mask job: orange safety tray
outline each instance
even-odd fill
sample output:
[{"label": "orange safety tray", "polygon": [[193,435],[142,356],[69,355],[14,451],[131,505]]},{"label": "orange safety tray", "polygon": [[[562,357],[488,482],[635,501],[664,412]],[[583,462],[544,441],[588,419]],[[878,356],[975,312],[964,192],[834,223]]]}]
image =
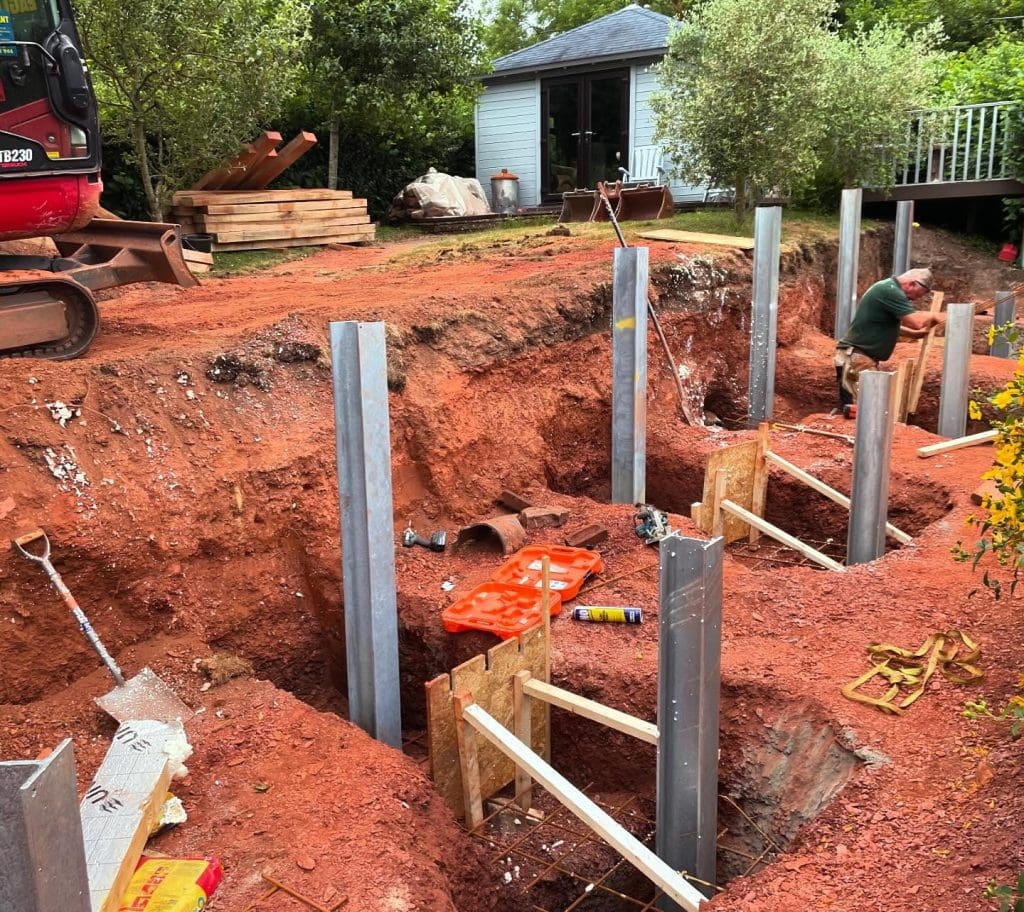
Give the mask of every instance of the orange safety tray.
[{"label": "orange safety tray", "polygon": [[[442,617],[445,630],[451,633],[455,633],[476,629],[493,633],[504,639],[516,636],[542,621],[541,592],[537,589],[497,582],[492,580],[478,586],[454,602],[443,611]],[[563,606],[559,593],[552,591],[549,595],[549,610],[551,615],[558,614]]]},{"label": "orange safety tray", "polygon": [[602,559],[598,553],[587,549],[555,545],[532,545],[520,549],[492,575],[493,581],[540,589],[542,585],[542,558],[546,555],[550,560],[549,577],[551,593],[561,595],[562,602],[575,598],[586,579],[604,569]]}]

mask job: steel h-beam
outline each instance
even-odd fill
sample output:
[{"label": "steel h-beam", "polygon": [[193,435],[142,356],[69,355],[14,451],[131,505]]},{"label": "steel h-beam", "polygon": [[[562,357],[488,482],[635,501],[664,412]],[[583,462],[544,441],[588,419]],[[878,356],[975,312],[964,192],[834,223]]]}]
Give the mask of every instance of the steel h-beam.
[{"label": "steel h-beam", "polygon": [[401,726],[390,441],[385,333],[384,323],[345,322],[330,323],[338,483],[342,538],[344,610],[348,692],[351,721],[377,739],[393,747],[401,748]]},{"label": "steel h-beam", "polygon": [[674,533],[660,542],[658,721],[656,852],[667,864],[707,882],[715,883],[718,785],[719,703],[720,688],[723,537],[708,541],[686,538]]},{"label": "steel h-beam", "polygon": [[964,436],[966,432],[970,374],[970,358],[972,350],[974,305],[970,303],[953,303],[948,306],[937,434],[952,439]]},{"label": "steel h-beam", "polygon": [[637,504],[645,501],[647,354],[647,307],[649,250],[645,247],[615,248],[613,263],[612,350],[612,412],[611,503]]},{"label": "steel h-beam", "polygon": [[997,291],[995,297],[995,310],[993,324],[996,334],[990,349],[990,355],[1004,359],[1015,357],[1014,346],[1004,333],[999,332],[1000,328],[1008,325],[1015,326],[1016,318],[1016,303],[1014,291]]},{"label": "steel h-beam", "polygon": [[775,375],[776,340],[782,211],[781,206],[758,206],[755,212],[754,245],[754,267],[748,389],[748,426],[755,427],[761,422],[772,419]]},{"label": "steel h-beam", "polygon": [[883,556],[885,548],[893,424],[890,411],[894,406],[890,400],[894,373],[880,371],[866,371],[860,374],[847,550],[847,565],[870,562]]},{"label": "steel h-beam", "polygon": [[841,200],[839,245],[840,245],[837,284],[835,336],[837,340],[842,338],[852,321],[856,305],[860,239],[861,214],[863,189],[843,189]]},{"label": "steel h-beam", "polygon": [[0,762],[0,910],[12,912],[90,912],[91,907],[81,821],[79,811],[72,739],[66,739],[45,760]]},{"label": "steel h-beam", "polygon": [[914,205],[913,200],[897,201],[895,225],[895,237],[893,261],[893,275],[897,276],[907,271],[910,267],[912,252],[912,232]]}]

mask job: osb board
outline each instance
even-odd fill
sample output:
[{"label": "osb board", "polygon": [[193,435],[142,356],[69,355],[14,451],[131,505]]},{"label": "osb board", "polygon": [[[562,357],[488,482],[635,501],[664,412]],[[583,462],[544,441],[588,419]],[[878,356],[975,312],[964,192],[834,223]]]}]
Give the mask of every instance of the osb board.
[{"label": "osb board", "polygon": [[718,246],[726,246],[745,250],[754,248],[754,238],[721,235],[672,229],[656,229],[637,233],[640,238],[682,243],[695,243]]},{"label": "osb board", "polygon": [[[454,693],[464,690],[471,692],[475,702],[509,730],[513,730],[513,678],[518,671],[527,670],[535,677],[542,678],[544,670],[544,640],[542,628],[538,626],[516,638],[506,640],[489,650],[486,656],[478,655],[453,670],[426,683],[427,729],[431,776],[446,803],[460,820],[464,817],[463,793],[454,714]],[[481,796],[484,801],[514,780],[514,763],[496,748],[478,738]],[[542,756],[546,754],[549,735],[546,726],[547,714],[535,707],[532,717],[532,750]]]},{"label": "osb board", "polygon": [[[756,439],[727,447],[708,454],[703,493],[704,508],[701,512],[701,530],[707,534],[712,533],[715,477],[718,470],[726,469],[728,478],[725,498],[748,510],[753,511],[754,476],[758,445]],[[736,517],[725,513],[723,520],[723,534],[727,544],[748,536],[749,526]]]}]

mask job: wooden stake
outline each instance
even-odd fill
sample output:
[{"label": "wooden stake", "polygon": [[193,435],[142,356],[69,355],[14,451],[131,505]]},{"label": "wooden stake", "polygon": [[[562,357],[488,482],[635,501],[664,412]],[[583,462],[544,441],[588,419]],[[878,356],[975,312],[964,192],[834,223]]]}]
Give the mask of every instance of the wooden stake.
[{"label": "wooden stake", "polygon": [[912,359],[905,359],[900,362],[896,371],[895,381],[892,386],[890,408],[893,424],[900,423],[906,423],[908,415],[907,411],[910,392],[910,386],[913,380],[916,362]]},{"label": "wooden stake", "polygon": [[796,538],[753,514],[727,499],[722,501],[721,506],[722,511],[727,512],[753,525],[757,525],[761,532],[803,555],[809,559],[828,569],[838,572],[844,572],[846,568],[842,565]]},{"label": "wooden stake", "polygon": [[465,721],[464,714],[465,708],[473,704],[473,695],[465,690],[454,695],[454,710],[455,714],[466,824],[471,832],[483,822],[483,809],[481,789],[477,740],[475,730]]},{"label": "wooden stake", "polygon": [[919,457],[925,458],[962,448],[993,441],[998,434],[994,429],[975,434],[949,440],[919,448],[918,453]]},{"label": "wooden stake", "polygon": [[651,744],[658,744],[658,730],[656,725],[605,705],[554,686],[530,679],[528,671],[522,686],[525,695],[537,698],[573,713],[600,723],[615,730]]},{"label": "wooden stake", "polygon": [[[917,363],[909,396],[907,414],[916,414],[923,385],[928,355],[932,345],[936,329],[934,325],[929,330],[925,338],[920,341],[918,350]],[[932,299],[929,312],[935,314],[941,312],[944,299],[944,292],[934,292]]]},{"label": "wooden stake", "polygon": [[[524,687],[533,677],[527,669],[516,673],[513,679],[514,699],[514,714],[513,719],[515,735],[528,748],[532,750],[532,697],[524,692]],[[532,779],[527,771],[516,765],[515,770],[515,801],[524,812],[528,812],[532,805]]]},{"label": "wooden stake", "polygon": [[[770,426],[768,422],[761,422],[758,427],[757,446],[754,468],[752,506],[751,512],[763,518],[765,511],[769,473],[765,457],[770,445]],[[760,532],[754,526],[750,526],[749,537],[749,544],[756,544],[760,536]]]},{"label": "wooden stake", "polygon": [[724,531],[724,519],[721,505],[727,494],[728,484],[728,472],[724,469],[719,469],[716,473],[711,507],[712,517],[712,528],[711,533],[713,537],[722,536]]},{"label": "wooden stake", "polygon": [[[551,641],[550,618],[550,558],[545,554],[542,559],[542,610],[544,630],[544,682],[550,685],[551,677]],[[545,705],[545,725],[549,735],[544,757],[547,762],[551,761],[550,714],[550,706]]]}]

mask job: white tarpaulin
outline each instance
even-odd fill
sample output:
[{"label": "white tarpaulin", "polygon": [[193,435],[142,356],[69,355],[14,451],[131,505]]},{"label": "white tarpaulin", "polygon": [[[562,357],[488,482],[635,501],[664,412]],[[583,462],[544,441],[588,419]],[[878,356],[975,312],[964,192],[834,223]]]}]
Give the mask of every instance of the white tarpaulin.
[{"label": "white tarpaulin", "polygon": [[405,187],[402,194],[395,200],[396,208],[404,208],[412,218],[426,218],[489,215],[491,210],[480,182],[474,178],[465,178],[448,175],[431,168],[427,173]]}]

